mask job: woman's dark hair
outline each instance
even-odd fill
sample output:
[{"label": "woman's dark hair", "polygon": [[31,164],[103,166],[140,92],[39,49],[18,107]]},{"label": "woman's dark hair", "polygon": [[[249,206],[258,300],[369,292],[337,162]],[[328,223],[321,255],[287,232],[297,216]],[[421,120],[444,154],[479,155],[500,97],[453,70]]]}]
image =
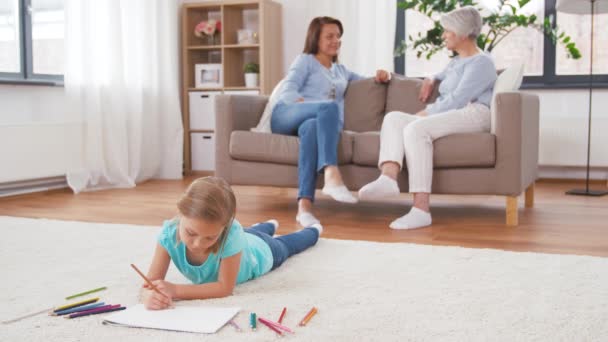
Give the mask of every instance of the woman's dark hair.
[{"label": "woman's dark hair", "polygon": [[[305,42],[303,53],[311,54],[316,55],[319,49],[318,45],[320,38],[321,31],[323,26],[329,24],[334,24],[338,26],[340,32],[340,36],[344,35],[343,34],[343,27],[341,22],[337,19],[330,17],[325,16],[321,17],[317,17],[312,20],[309,25]],[[337,62],[338,58],[335,55],[333,58],[333,62]]]}]

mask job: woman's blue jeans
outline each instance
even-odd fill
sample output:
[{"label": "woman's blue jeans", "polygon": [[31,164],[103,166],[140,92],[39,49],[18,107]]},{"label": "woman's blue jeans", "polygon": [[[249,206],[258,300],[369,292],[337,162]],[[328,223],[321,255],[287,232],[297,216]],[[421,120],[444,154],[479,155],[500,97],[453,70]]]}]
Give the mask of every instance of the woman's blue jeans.
[{"label": "woman's blue jeans", "polygon": [[271,128],[273,133],[288,135],[298,135],[300,139],[298,166],[298,176],[299,186],[298,199],[307,198],[314,202],[317,176],[326,166],[337,165],[337,151],[341,128],[341,123],[338,104],[334,101],[326,101],[302,102],[288,104],[280,101],[274,108],[271,119]]}]

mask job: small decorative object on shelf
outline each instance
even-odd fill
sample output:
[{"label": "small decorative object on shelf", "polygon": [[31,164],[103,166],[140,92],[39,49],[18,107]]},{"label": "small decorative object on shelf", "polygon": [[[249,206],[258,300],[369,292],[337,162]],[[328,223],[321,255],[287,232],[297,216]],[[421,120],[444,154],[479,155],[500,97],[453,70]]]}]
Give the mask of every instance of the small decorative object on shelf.
[{"label": "small decorative object on shelf", "polygon": [[253,31],[249,29],[241,29],[237,31],[237,40],[238,44],[257,44],[258,42],[258,33]]},{"label": "small decorative object on shelf", "polygon": [[195,64],[195,87],[200,89],[211,88],[219,88],[223,87],[222,64],[211,63],[207,64]]},{"label": "small decorative object on shelf", "polygon": [[259,75],[259,65],[256,63],[252,62],[244,64],[245,86],[248,88],[253,88],[258,87],[259,81],[258,77]]},{"label": "small decorative object on shelf", "polygon": [[202,38],[206,39],[206,45],[220,45],[220,34],[222,26],[221,21],[213,19],[209,19],[211,20],[201,21],[195,26],[194,33],[196,37]]}]

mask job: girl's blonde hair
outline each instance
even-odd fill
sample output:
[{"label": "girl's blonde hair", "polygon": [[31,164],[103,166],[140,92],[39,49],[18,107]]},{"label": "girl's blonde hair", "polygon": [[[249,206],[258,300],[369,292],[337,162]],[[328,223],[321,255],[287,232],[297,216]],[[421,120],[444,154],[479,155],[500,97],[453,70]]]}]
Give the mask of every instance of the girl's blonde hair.
[{"label": "girl's blonde hair", "polygon": [[[193,219],[199,219],[208,222],[218,223],[224,226],[216,243],[210,247],[210,252],[215,253],[222,247],[227,237],[235,217],[236,211],[236,198],[230,186],[225,180],[215,177],[203,177],[193,181],[178,201],[177,206],[179,212],[179,216],[184,216]],[[176,234],[176,241],[179,241],[179,234]]]}]

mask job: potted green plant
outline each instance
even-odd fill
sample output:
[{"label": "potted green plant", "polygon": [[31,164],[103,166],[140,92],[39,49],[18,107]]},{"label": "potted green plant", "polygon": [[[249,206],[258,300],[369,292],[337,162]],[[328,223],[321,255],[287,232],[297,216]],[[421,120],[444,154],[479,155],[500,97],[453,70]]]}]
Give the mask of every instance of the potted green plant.
[{"label": "potted green plant", "polygon": [[430,18],[434,23],[433,28],[415,37],[410,35],[407,39],[402,42],[395,52],[396,55],[402,55],[408,47],[414,49],[418,58],[423,56],[429,59],[437,52],[444,48],[444,43],[441,37],[443,30],[439,22],[440,15],[451,11],[457,8],[469,5],[480,9],[484,25],[482,31],[477,40],[477,44],[482,50],[490,52],[507,36],[518,27],[532,27],[552,39],[553,43],[562,45],[565,49],[569,58],[578,59],[582,56],[575,44],[569,36],[554,25],[552,17],[546,18],[541,23],[535,14],[527,15],[520,10],[532,0],[500,0],[497,8],[492,11],[483,11],[475,0],[398,0],[398,8],[402,10],[415,10]]},{"label": "potted green plant", "polygon": [[259,66],[258,64],[253,62],[249,62],[244,65],[245,85],[248,88],[253,88],[258,87],[259,81]]}]

